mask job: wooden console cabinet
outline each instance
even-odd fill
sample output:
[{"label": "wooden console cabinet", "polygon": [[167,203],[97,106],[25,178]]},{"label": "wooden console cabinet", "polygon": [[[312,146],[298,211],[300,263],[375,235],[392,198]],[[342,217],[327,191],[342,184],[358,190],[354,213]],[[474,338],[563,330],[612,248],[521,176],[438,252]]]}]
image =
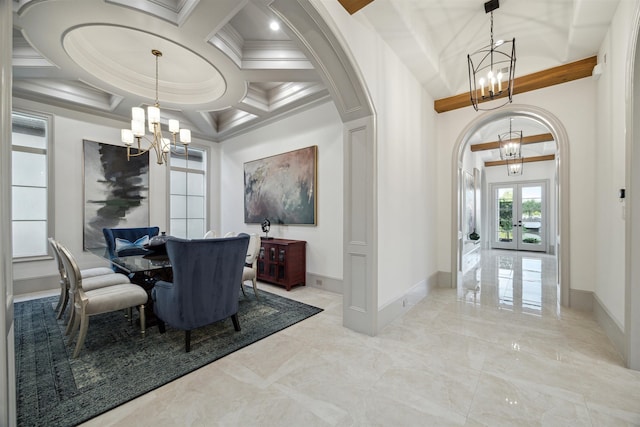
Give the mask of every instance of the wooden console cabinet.
[{"label": "wooden console cabinet", "polygon": [[261,239],[261,246],[258,258],[257,271],[257,279],[263,281],[283,286],[289,291],[293,285],[305,285],[306,277],[306,241],[280,239]]}]

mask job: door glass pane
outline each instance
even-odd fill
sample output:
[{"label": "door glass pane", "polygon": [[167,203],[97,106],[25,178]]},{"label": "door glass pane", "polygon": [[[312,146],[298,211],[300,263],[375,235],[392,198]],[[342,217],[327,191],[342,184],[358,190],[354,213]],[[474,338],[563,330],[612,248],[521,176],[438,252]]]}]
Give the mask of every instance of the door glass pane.
[{"label": "door glass pane", "polygon": [[540,245],[542,242],[541,236],[542,228],[542,186],[523,186],[521,189],[521,211],[522,231],[521,235],[522,243]]},{"label": "door glass pane", "polygon": [[513,189],[509,187],[507,188],[498,188],[497,201],[497,209],[498,215],[496,219],[498,223],[496,228],[497,232],[496,241],[503,242],[511,242],[513,238]]}]

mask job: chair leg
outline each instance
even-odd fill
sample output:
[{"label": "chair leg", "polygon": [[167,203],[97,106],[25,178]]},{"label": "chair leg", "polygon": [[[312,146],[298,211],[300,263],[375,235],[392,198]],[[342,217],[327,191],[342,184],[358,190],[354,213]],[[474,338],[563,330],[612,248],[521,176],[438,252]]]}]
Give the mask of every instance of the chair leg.
[{"label": "chair leg", "polygon": [[239,331],[241,330],[237,313],[236,313],[231,316],[235,331]]},{"label": "chair leg", "polygon": [[258,291],[257,286],[257,279],[254,277],[252,281],[253,282],[253,286],[254,292],[256,299],[259,299]]},{"label": "chair leg", "polygon": [[61,280],[61,291],[60,298],[56,307],[57,316],[56,317],[57,319],[61,319],[62,317],[68,302],[68,290],[65,285],[63,280],[62,282]]},{"label": "chair leg", "polygon": [[166,332],[165,324],[164,321],[159,318],[157,318],[157,322],[158,328],[160,333],[163,334]]},{"label": "chair leg", "polygon": [[247,296],[246,292],[244,288],[244,282],[241,282],[241,290],[242,292],[244,297],[246,298]]},{"label": "chair leg", "polygon": [[80,332],[73,356],[75,359],[79,354],[81,350],[85,340],[89,322],[89,316],[82,314],[80,322]]},{"label": "chair leg", "polygon": [[67,326],[66,333],[69,337],[68,339],[68,343],[70,346],[73,342],[78,331],[79,327],[79,319],[77,315],[75,314],[75,310],[72,310],[73,312],[70,320]]},{"label": "chair leg", "polygon": [[189,330],[185,331],[185,350],[187,353],[190,352],[190,342],[191,332],[192,331]]},{"label": "chair leg", "polygon": [[67,322],[67,327],[65,330],[65,335],[69,335],[71,332],[74,323],[76,319],[76,309],[72,299],[71,304],[71,305],[69,309],[69,318]]},{"label": "chair leg", "polygon": [[146,305],[142,304],[139,306],[139,310],[141,333],[144,337],[146,330],[146,319],[145,306]]}]

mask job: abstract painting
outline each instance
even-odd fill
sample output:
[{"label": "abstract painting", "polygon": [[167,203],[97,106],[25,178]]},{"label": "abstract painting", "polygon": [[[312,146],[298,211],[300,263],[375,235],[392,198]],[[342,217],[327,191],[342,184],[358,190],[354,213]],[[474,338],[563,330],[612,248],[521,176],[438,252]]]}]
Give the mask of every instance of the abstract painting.
[{"label": "abstract painting", "polygon": [[270,220],[271,224],[316,224],[316,177],[317,145],[245,163],[244,168],[244,207],[245,223],[260,223],[266,218]]},{"label": "abstract painting", "polygon": [[102,248],[106,246],[102,229],[118,227],[141,227],[149,225],[149,205],[148,201],[149,187],[149,157],[148,153],[132,158],[128,161],[125,147],[84,140],[84,249]]}]

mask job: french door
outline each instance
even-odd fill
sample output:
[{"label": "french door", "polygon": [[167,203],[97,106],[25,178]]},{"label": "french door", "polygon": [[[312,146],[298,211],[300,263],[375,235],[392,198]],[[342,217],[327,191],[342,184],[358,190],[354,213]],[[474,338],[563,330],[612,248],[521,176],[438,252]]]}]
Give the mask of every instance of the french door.
[{"label": "french door", "polygon": [[547,220],[546,215],[546,182],[529,182],[525,183],[492,184],[492,231],[491,247],[498,249],[525,250],[530,251],[546,251]]}]

